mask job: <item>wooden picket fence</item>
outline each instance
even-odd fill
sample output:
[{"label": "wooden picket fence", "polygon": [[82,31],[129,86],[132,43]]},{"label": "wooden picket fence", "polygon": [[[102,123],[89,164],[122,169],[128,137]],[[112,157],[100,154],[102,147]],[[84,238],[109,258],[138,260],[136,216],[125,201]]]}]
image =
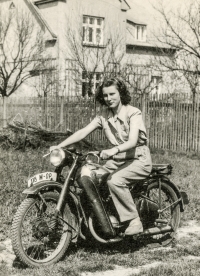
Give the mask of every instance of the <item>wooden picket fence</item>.
[{"label": "wooden picket fence", "polygon": [[199,124],[200,108],[199,101],[192,105],[192,100],[186,95],[183,97],[179,97],[167,98],[166,95],[161,95],[159,99],[152,99],[148,101],[147,106],[147,113],[149,117],[148,124],[148,133],[150,141],[149,143],[151,147],[161,149],[161,148],[176,151],[184,151],[193,152],[191,151],[200,152],[200,129]]},{"label": "wooden picket fence", "polygon": [[[146,97],[146,101],[142,105],[142,97],[133,97],[132,104],[140,109],[145,106],[145,112],[143,115],[149,139],[149,146],[152,148],[173,150],[174,151],[200,152],[200,129],[199,125],[200,117],[200,109],[199,98],[197,98],[195,104],[193,104],[190,96],[186,95],[168,95],[170,94],[158,95],[153,95]],[[42,126],[48,129],[65,132],[69,129],[74,132],[89,123],[96,115],[100,111],[101,107],[95,103],[94,99],[87,99],[80,97],[60,97],[38,98],[40,97],[25,98],[9,97],[7,105],[8,121],[16,120],[20,120],[26,123],[33,124],[37,126]],[[97,130],[87,138],[97,145],[106,143],[106,140],[101,131]],[[2,112],[0,112],[0,128],[2,125]],[[2,110],[2,101],[0,97],[0,110]]]}]

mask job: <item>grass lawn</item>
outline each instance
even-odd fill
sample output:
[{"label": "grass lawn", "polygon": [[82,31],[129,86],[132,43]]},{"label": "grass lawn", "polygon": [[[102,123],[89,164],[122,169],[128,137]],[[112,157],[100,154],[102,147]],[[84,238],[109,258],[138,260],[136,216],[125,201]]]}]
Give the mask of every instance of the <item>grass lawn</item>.
[{"label": "grass lawn", "polygon": [[[171,247],[166,248],[151,248],[135,243],[125,242],[111,246],[95,246],[83,245],[77,248],[71,248],[71,250],[64,260],[53,266],[39,269],[28,269],[22,268],[15,260],[14,267],[8,269],[4,263],[0,267],[0,275],[24,275],[37,276],[41,275],[56,276],[73,276],[85,273],[91,276],[90,272],[100,272],[102,276],[102,271],[114,269],[119,266],[125,268],[137,268],[141,266],[141,271],[136,271],[129,275],[174,275],[178,276],[191,275],[200,275],[200,263],[198,257],[200,254],[200,233],[189,233],[188,235],[177,240]],[[10,228],[13,215],[23,198],[21,191],[26,188],[28,177],[36,173],[52,169],[47,158],[43,160],[42,156],[49,150],[46,148],[39,150],[31,150],[27,149],[25,152],[9,150],[7,151],[0,149],[0,213],[1,211],[0,236],[1,240],[10,237]],[[187,156],[183,154],[178,154],[161,151],[152,151],[153,163],[171,163],[174,168],[170,179],[189,195],[190,202],[182,216],[181,223],[181,227],[187,226],[189,221],[200,221],[199,189],[200,177],[200,161],[197,155]]]}]

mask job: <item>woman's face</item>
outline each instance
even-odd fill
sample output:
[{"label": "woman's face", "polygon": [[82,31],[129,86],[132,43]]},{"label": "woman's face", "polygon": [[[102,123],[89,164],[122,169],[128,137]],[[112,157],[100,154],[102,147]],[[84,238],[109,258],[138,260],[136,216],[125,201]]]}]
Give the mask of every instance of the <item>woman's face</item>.
[{"label": "woman's face", "polygon": [[117,108],[121,103],[120,93],[119,92],[115,86],[116,85],[111,85],[113,86],[105,87],[103,89],[103,97],[105,102],[108,107],[113,108]]}]

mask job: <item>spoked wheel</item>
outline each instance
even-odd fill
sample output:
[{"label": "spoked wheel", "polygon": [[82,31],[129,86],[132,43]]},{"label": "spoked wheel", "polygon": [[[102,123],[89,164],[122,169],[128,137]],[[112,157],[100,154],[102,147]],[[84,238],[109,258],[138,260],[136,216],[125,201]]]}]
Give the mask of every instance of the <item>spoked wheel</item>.
[{"label": "spoked wheel", "polygon": [[55,263],[63,257],[70,243],[72,234],[72,229],[70,226],[72,223],[71,213],[67,203],[64,208],[64,209],[56,220],[54,215],[56,206],[58,199],[58,194],[53,192],[49,192],[42,195],[44,200],[41,200],[39,197],[35,198],[26,198],[19,207],[14,217],[12,225],[12,243],[13,249],[17,257],[25,264],[31,267],[39,267]]},{"label": "spoked wheel", "polygon": [[176,194],[172,188],[168,185],[166,180],[160,179],[160,189],[159,187],[159,183],[156,181],[149,185],[148,189],[147,194],[150,199],[151,200],[158,205],[160,212],[159,211],[159,216],[156,223],[158,228],[162,227],[169,226],[172,228],[172,232],[156,235],[153,236],[154,241],[164,246],[169,244],[173,239],[175,236],[178,226],[179,228],[180,218],[180,206],[178,198]]}]

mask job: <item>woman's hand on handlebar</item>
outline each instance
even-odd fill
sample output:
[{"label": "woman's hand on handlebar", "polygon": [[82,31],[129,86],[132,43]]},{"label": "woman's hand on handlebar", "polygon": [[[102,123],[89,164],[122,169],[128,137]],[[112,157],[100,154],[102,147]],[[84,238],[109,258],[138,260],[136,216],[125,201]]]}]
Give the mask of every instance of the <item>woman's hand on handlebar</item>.
[{"label": "woman's hand on handlebar", "polygon": [[103,159],[108,159],[113,156],[117,154],[118,153],[118,149],[114,147],[113,148],[106,150],[102,150],[100,154],[100,157]]}]

